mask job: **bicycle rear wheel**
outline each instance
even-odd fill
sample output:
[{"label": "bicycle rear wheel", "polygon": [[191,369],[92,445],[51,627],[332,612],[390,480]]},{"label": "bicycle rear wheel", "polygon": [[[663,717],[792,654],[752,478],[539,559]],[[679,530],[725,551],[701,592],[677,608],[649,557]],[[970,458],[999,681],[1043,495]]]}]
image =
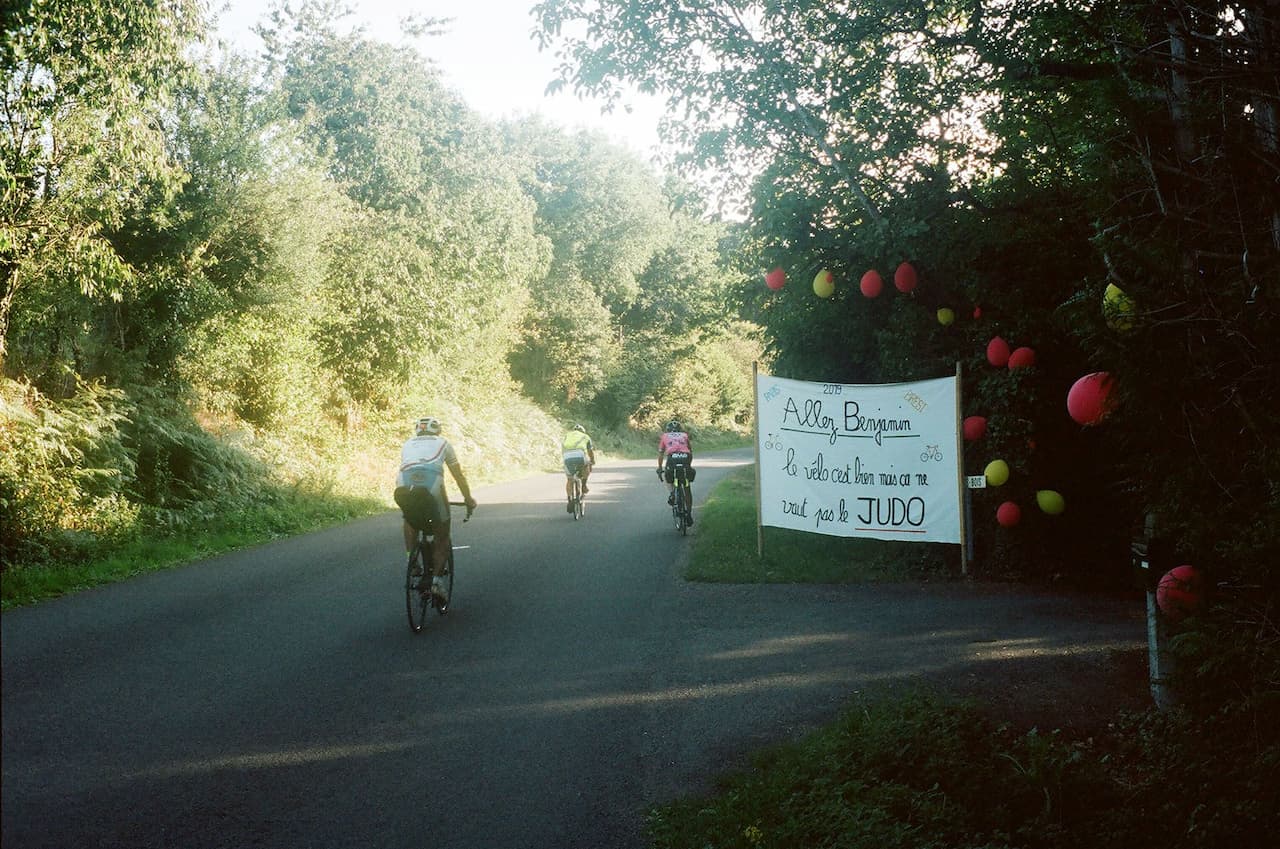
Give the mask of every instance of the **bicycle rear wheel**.
[{"label": "bicycle rear wheel", "polygon": [[582,490],[583,486],[581,478],[575,475],[573,485],[574,494],[573,499],[574,515],[575,521],[582,518],[585,514],[585,510]]},{"label": "bicycle rear wheel", "polygon": [[421,631],[425,623],[425,617],[431,602],[431,596],[429,590],[431,582],[429,557],[420,539],[408,559],[405,587],[407,615],[411,631],[417,633]]}]

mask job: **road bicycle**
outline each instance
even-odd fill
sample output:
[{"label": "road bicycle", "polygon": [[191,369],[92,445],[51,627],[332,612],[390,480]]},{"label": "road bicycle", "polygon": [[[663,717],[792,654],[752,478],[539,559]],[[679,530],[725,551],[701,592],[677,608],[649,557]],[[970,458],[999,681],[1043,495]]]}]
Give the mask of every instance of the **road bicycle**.
[{"label": "road bicycle", "polygon": [[[672,511],[673,521],[676,529],[681,535],[685,535],[692,524],[692,498],[689,484],[694,476],[694,470],[686,464],[681,463],[671,466],[674,488],[672,502]],[[665,481],[664,470],[658,469],[659,480]]]},{"label": "road bicycle", "polygon": [[571,488],[570,503],[575,521],[584,517],[585,513],[585,508],[583,496],[584,484],[579,472],[575,471],[570,479],[571,483]]},{"label": "road bicycle", "polygon": [[[415,545],[408,558],[405,583],[406,607],[410,630],[416,634],[423,630],[429,609],[434,608],[440,616],[448,612],[452,597],[455,568],[454,546],[450,550],[441,576],[445,590],[444,600],[440,600],[431,592],[432,580],[432,545],[435,535],[423,529],[417,529]],[[450,506],[466,506],[465,502],[449,502]],[[469,508],[463,522],[469,521],[472,512]]]}]

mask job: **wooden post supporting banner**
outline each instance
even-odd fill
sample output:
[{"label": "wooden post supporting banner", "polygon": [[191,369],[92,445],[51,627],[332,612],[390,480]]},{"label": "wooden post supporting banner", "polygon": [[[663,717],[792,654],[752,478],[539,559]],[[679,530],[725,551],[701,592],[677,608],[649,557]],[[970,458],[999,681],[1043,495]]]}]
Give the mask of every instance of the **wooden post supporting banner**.
[{"label": "wooden post supporting banner", "polygon": [[757,531],[757,556],[762,559],[763,547],[763,527],[762,523],[760,457],[758,375],[758,362],[753,360],[752,371],[753,408],[755,471],[755,488]]},{"label": "wooden post supporting banner", "polygon": [[956,361],[956,436],[957,462],[957,481],[960,516],[960,551],[962,576],[968,576],[970,513],[970,499],[968,495],[964,464],[963,411],[963,377],[962,362]]}]

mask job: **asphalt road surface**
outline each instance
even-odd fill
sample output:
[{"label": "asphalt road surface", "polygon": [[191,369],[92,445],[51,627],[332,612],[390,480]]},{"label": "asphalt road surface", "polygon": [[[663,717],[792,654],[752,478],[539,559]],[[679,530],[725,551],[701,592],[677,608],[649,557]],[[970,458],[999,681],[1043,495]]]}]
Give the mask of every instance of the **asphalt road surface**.
[{"label": "asphalt road surface", "polygon": [[[405,619],[399,516],[391,513],[3,614],[3,847],[299,847],[517,849],[521,847],[644,847],[644,811],[678,795],[707,791],[717,773],[745,762],[746,752],[830,720],[854,693],[924,681],[976,692],[995,680],[1003,693],[1077,679],[1141,648],[1142,623],[1128,606],[963,584],[895,586],[725,586],[685,584],[678,573],[700,526],[684,539],[673,529],[650,461],[605,465],[592,474],[587,516],[577,523],[563,509],[563,477],[550,475],[479,489],[480,509],[469,524],[454,519],[458,566],[453,609],[414,636]],[[699,457],[696,500],[749,453]]]}]

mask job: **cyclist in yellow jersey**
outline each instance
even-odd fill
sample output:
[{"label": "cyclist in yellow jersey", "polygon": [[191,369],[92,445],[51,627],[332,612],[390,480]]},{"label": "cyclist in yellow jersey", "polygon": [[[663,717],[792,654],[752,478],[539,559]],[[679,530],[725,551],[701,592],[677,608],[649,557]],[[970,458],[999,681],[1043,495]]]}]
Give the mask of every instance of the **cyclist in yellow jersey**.
[{"label": "cyclist in yellow jersey", "polygon": [[573,513],[572,492],[572,478],[576,473],[582,481],[582,494],[588,493],[587,480],[595,460],[592,441],[582,424],[575,424],[562,440],[562,454],[566,476],[566,486],[567,512]]}]

